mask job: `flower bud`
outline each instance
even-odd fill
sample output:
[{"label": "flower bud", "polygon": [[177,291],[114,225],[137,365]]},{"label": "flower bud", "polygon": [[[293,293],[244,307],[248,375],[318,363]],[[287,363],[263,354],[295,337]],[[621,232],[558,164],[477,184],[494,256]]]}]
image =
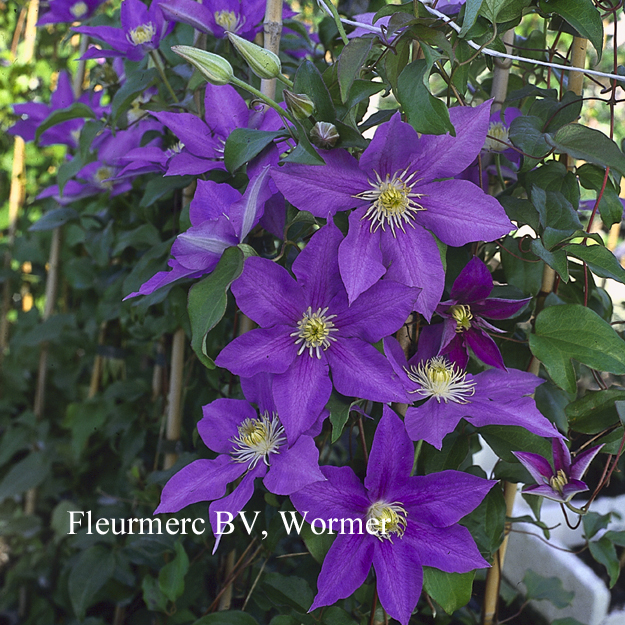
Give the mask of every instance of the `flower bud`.
[{"label": "flower bud", "polygon": [[314,111],[314,104],[310,98],[304,94],[296,94],[285,89],[283,91],[284,99],[287,105],[288,110],[293,114],[295,118],[302,120],[311,116]]},{"label": "flower bud", "polygon": [[333,124],[326,122],[317,122],[310,133],[312,142],[319,147],[326,149],[328,149],[334,146],[340,137],[340,136],[336,128]]},{"label": "flower bud", "polygon": [[183,45],[172,46],[172,51],[182,57],[197,69],[206,79],[210,83],[216,85],[225,85],[229,83],[234,76],[233,68],[227,60],[217,55],[195,47]]},{"label": "flower bud", "polygon": [[253,72],[262,79],[270,79],[275,78],[281,74],[281,63],[277,55],[272,52],[253,43],[231,32],[227,32],[227,36]]}]

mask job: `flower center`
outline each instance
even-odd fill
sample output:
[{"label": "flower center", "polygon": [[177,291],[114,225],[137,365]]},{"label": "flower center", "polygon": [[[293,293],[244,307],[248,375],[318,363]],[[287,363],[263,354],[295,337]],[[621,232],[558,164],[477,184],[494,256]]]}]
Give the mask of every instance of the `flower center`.
[{"label": "flower center", "polygon": [[475,381],[465,381],[466,372],[462,372],[454,363],[449,363],[444,357],[438,356],[425,362],[421,362],[418,367],[412,366],[406,372],[410,380],[420,385],[421,388],[408,392],[413,393],[418,393],[424,397],[435,397],[439,403],[443,400],[448,404],[449,401],[460,404],[470,403],[469,397],[473,396],[475,392]]},{"label": "flower center", "polygon": [[473,317],[469,305],[455,305],[450,308],[449,312],[456,321],[456,332],[460,333],[471,328],[471,320]]},{"label": "flower center", "polygon": [[298,353],[300,356],[307,348],[312,358],[314,350],[316,352],[317,358],[321,358],[320,346],[325,351],[331,345],[330,341],[337,341],[330,333],[338,331],[331,320],[337,315],[326,315],[328,308],[320,309],[313,313],[311,307],[308,307],[302,318],[297,324],[298,330],[290,334],[291,337],[297,337],[295,344],[300,346]]},{"label": "flower center", "polygon": [[72,15],[76,18],[80,18],[84,16],[88,11],[88,7],[84,1],[80,1],[73,4],[69,9]]},{"label": "flower center", "polygon": [[241,18],[241,16],[232,11],[221,10],[214,13],[215,22],[225,30],[236,34],[239,29],[243,26],[246,20],[245,17]]},{"label": "flower center", "polygon": [[231,454],[237,462],[249,463],[249,469],[253,469],[261,458],[269,466],[268,459],[270,454],[279,453],[279,448],[286,440],[283,427],[280,423],[277,414],[273,413],[270,420],[267,412],[254,419],[245,419],[238,427],[238,436],[230,440],[236,445]]},{"label": "flower center", "polygon": [[363,219],[369,219],[371,223],[370,231],[374,233],[380,226],[384,232],[388,224],[395,238],[396,234],[395,229],[398,228],[405,232],[404,225],[408,224],[413,227],[412,220],[417,212],[425,209],[411,198],[421,198],[422,194],[412,192],[412,188],[417,181],[412,178],[417,174],[415,172],[406,177],[407,170],[396,173],[391,177],[388,173],[383,181],[377,172],[375,172],[376,181],[368,180],[372,189],[358,194],[354,197],[372,202]]},{"label": "flower center", "polygon": [[390,503],[376,502],[370,506],[367,512],[368,531],[380,540],[388,540],[392,542],[392,535],[395,534],[402,538],[407,525],[407,511],[397,502]]},{"label": "flower center", "polygon": [[508,149],[509,135],[508,127],[507,129],[502,122],[491,122],[488,131],[486,139],[485,138],[484,149],[485,149],[497,152],[502,152]]},{"label": "flower center", "polygon": [[114,174],[114,170],[110,167],[103,165],[97,169],[93,177],[95,185],[101,188],[108,190],[112,189],[114,185],[113,181],[108,179],[112,178]]},{"label": "flower center", "polygon": [[568,479],[564,471],[561,468],[556,474],[549,479],[549,484],[551,487],[562,495],[564,486],[569,483]]},{"label": "flower center", "polygon": [[152,22],[148,22],[148,23],[140,25],[128,33],[128,37],[129,41],[135,45],[139,45],[151,42],[155,34],[156,30],[154,25]]}]

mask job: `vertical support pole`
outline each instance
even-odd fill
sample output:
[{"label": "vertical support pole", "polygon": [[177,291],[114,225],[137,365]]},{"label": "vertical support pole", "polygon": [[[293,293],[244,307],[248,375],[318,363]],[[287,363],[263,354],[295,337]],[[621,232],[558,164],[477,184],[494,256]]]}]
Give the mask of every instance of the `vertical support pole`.
[{"label": "vertical support pole", "polygon": [[[170,381],[168,401],[168,413],[166,429],[166,441],[177,442],[180,438],[181,431],[182,413],[181,399],[182,395],[184,355],[186,337],[184,329],[180,328],[173,335],[171,362]],[[176,453],[172,452],[165,453],[164,464],[164,469],[169,469],[174,465],[178,457]]]}]

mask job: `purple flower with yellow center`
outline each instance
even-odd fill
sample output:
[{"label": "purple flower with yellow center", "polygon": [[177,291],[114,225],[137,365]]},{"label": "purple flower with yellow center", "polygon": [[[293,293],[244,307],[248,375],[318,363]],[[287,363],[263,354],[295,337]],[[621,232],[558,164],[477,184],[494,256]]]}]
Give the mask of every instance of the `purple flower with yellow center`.
[{"label": "purple flower with yellow center", "polygon": [[291,496],[291,501],[301,515],[310,520],[353,520],[353,533],[338,533],[325,558],[317,583],[318,593],[310,609],[332,604],[351,595],[364,583],[373,564],[375,570],[378,596],[385,611],[403,625],[407,624],[420,596],[423,582],[423,566],[430,566],[444,571],[461,573],[489,566],[480,554],[470,533],[457,522],[477,507],[495,483],[463,472],[445,471],[425,476],[410,476],[415,452],[400,420],[390,408],[384,406],[384,412],[376,431],[369,459],[364,486],[349,467],[321,467],[327,481],[313,483]]},{"label": "purple flower with yellow center", "polygon": [[582,479],[591,462],[604,445],[594,447],[576,455],[575,460],[572,462],[570,451],[562,439],[552,438],[553,466],[543,457],[537,454],[526,452],[512,452],[529,472],[537,484],[524,487],[523,492],[540,496],[563,503],[568,503],[574,495],[588,490],[588,486]]},{"label": "purple flower with yellow center", "polygon": [[42,26],[47,24],[82,21],[89,19],[100,5],[107,0],[50,0],[47,6],[47,10],[39,18],[36,26]]},{"label": "purple flower with yellow center", "polygon": [[225,38],[228,31],[247,39],[252,40],[261,29],[259,25],[265,14],[265,0],[204,0],[200,4],[194,0],[165,0],[158,3],[166,17],[171,20],[188,24],[200,32],[213,35],[218,38]]},{"label": "purple flower with yellow center", "polygon": [[97,39],[110,46],[112,50],[101,50],[91,46],[81,59],[87,59],[117,57],[123,57],[131,61],[140,61],[147,53],[158,48],[160,42],[173,27],[164,17],[158,5],[154,0],[149,8],[139,0],[123,0],[120,12],[121,28],[109,26],[84,26],[73,28],[74,31]]},{"label": "purple flower with yellow center", "polygon": [[261,327],[240,336],[224,348],[215,361],[219,365],[242,377],[250,377],[262,372],[274,373],[272,393],[289,441],[294,442],[300,434],[307,430],[329,400],[333,385],[343,395],[381,402],[402,401],[406,397],[402,387],[387,360],[372,344],[398,330],[412,310],[417,294],[416,290],[389,280],[377,283],[349,305],[346,292],[338,273],[337,249],[344,238],[330,218],[327,224],[316,233],[291,266],[296,280],[282,267],[271,261],[256,257],[247,258],[242,276],[232,286],[232,291],[242,312]]},{"label": "purple flower with yellow center", "polygon": [[493,280],[488,267],[477,257],[473,257],[455,280],[450,293],[450,299],[442,302],[436,307],[436,313],[444,318],[443,334],[440,353],[447,356],[461,368],[465,368],[468,362],[470,348],[481,361],[490,366],[502,369],[506,368],[499,349],[493,339],[489,336],[488,332],[504,332],[487,322],[486,319],[499,320],[510,318],[520,311],[532,298],[513,300],[488,297],[493,289]]},{"label": "purple flower with yellow center", "polygon": [[[189,505],[202,501],[213,501],[209,507],[209,518],[216,537],[216,550],[220,539],[217,511],[230,512],[234,518],[242,510],[254,492],[254,482],[256,478],[263,478],[263,483],[270,492],[280,495],[289,495],[313,482],[325,479],[318,466],[319,453],[312,437],[305,435],[299,437],[290,448],[287,444],[283,426],[272,402],[259,405],[259,413],[247,401],[231,399],[219,399],[203,407],[203,417],[198,424],[198,431],[207,447],[218,454],[217,458],[195,460],[175,474],[164,487],[160,504],[154,513],[176,512]],[[226,495],[228,484],[242,478],[230,494]]]},{"label": "purple flower with yellow center", "polygon": [[358,161],[343,149],[324,152],[325,166],[287,164],[274,170],[272,175],[279,189],[294,206],[320,217],[355,208],[349,217],[349,231],[339,250],[339,268],[350,302],[383,277],[422,289],[415,309],[430,318],[443,293],[444,273],[440,251],[434,236],[447,245],[460,246],[472,241],[493,240],[509,232],[513,227],[499,202],[465,180],[439,180],[457,175],[473,161],[483,146],[488,126],[490,101],[476,108],[458,107],[450,110],[451,120],[456,129],[456,137],[424,135],[419,137],[411,126],[401,121],[399,112],[388,122],[379,126],[373,139]]},{"label": "purple flower with yellow center", "polygon": [[408,406],[405,417],[405,426],[411,440],[423,440],[440,450],[444,436],[453,431],[463,417],[476,428],[491,425],[520,426],[541,437],[562,437],[553,424],[539,412],[531,395],[537,386],[545,381],[532,374],[512,369],[505,371],[492,369],[473,375],[466,373],[465,369],[446,357],[437,355],[437,331],[429,332],[430,328],[423,328],[420,335],[418,352],[407,363],[402,349],[396,339],[389,337],[384,340],[385,353],[402,382],[412,402],[426,401],[419,406]]}]

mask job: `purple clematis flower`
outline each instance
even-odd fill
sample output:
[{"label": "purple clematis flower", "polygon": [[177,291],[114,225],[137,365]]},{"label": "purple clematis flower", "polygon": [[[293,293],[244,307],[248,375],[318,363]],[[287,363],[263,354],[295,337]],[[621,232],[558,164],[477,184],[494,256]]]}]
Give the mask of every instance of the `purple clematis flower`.
[{"label": "purple clematis flower", "polygon": [[269,185],[268,167],[251,181],[243,195],[228,184],[219,184],[212,181],[198,180],[195,194],[190,206],[190,219],[192,227],[178,236],[172,247],[172,258],[168,262],[171,270],[157,273],[140,287],[139,291],[131,293],[123,299],[127,299],[140,295],[147,295],[164,286],[182,278],[198,278],[213,271],[226,248],[238,245],[258,222],[262,215],[265,203],[272,194]]},{"label": "purple clematis flower", "polygon": [[574,495],[588,490],[588,486],[581,480],[592,461],[604,445],[599,445],[578,454],[572,463],[569,448],[562,439],[554,438],[552,442],[553,456],[553,466],[543,457],[537,454],[526,452],[513,452],[538,484],[524,487],[524,493],[537,495],[563,503],[569,502]]},{"label": "purple clematis flower", "polygon": [[42,26],[48,24],[82,21],[89,19],[95,12],[98,7],[107,0],[50,0],[48,4],[47,9],[39,18],[36,26]]},{"label": "purple clematis flower", "polygon": [[553,424],[539,412],[531,395],[544,380],[529,373],[511,369],[505,372],[497,369],[492,369],[473,375],[466,373],[464,368],[442,356],[436,356],[438,342],[435,338],[436,331],[428,332],[429,328],[423,328],[419,340],[419,351],[407,363],[402,349],[396,339],[388,336],[384,342],[385,353],[403,384],[412,401],[427,400],[420,406],[408,406],[405,417],[405,426],[411,440],[423,440],[440,450],[444,436],[453,431],[463,417],[474,426],[499,425],[520,426],[541,437],[562,437]]},{"label": "purple clematis flower", "polygon": [[292,268],[296,280],[283,268],[269,260],[255,257],[248,258],[242,276],[232,284],[232,291],[241,310],[260,326],[234,340],[221,351],[215,363],[242,377],[250,377],[261,372],[274,373],[273,396],[290,443],[309,428],[330,397],[333,383],[339,393],[380,402],[405,400],[405,393],[386,359],[372,344],[400,329],[413,307],[418,291],[392,281],[379,282],[363,294],[350,305],[338,272],[337,252],[343,237],[330,218],[328,224],[317,232],[294,262]]},{"label": "purple clematis flower", "polygon": [[465,572],[489,566],[480,554],[469,531],[458,524],[459,520],[477,507],[495,483],[463,472],[448,471],[422,476],[410,477],[414,455],[413,445],[406,434],[400,419],[386,406],[373,440],[364,486],[349,467],[321,467],[327,481],[311,484],[291,496],[291,501],[300,514],[312,520],[353,519],[355,530],[351,533],[339,533],[327,554],[317,584],[319,590],[310,610],[333,603],[349,596],[364,583],[372,565],[375,569],[379,599],[386,612],[403,625],[407,624],[420,596],[423,579],[422,566],[429,566],[448,572]]},{"label": "purple clematis flower", "polygon": [[454,176],[464,170],[476,157],[483,145],[488,125],[490,101],[476,108],[458,107],[450,110],[451,119],[457,131],[457,137],[424,135],[420,137],[410,125],[401,122],[399,112],[388,122],[379,126],[373,139],[358,161],[343,149],[324,152],[325,167],[290,164],[275,169],[272,175],[279,189],[293,205],[321,217],[343,210],[354,209],[349,218],[349,231],[339,250],[340,273],[351,302],[382,277],[422,289],[415,308],[429,319],[440,300],[444,285],[444,271],[438,246],[433,234],[446,245],[461,246],[471,241],[493,240],[509,232],[513,227],[500,204],[471,183],[461,180],[436,180]]},{"label": "purple clematis flower", "polygon": [[512,300],[489,297],[493,287],[492,276],[487,266],[477,257],[473,257],[454,282],[450,295],[450,299],[440,303],[435,312],[444,318],[443,333],[440,354],[447,355],[462,369],[466,367],[469,359],[469,347],[473,350],[477,358],[489,366],[506,369],[499,348],[487,332],[504,332],[489,323],[484,319],[500,320],[510,318],[522,309],[531,299]]},{"label": "purple clematis flower", "polygon": [[110,46],[113,50],[102,50],[91,46],[81,58],[86,59],[117,57],[123,57],[131,61],[140,61],[147,53],[158,48],[161,41],[173,27],[163,16],[162,11],[154,0],[149,9],[139,0],[123,0],[120,13],[121,29],[110,26],[82,26],[71,29],[77,32],[98,39]]},{"label": "purple clematis flower", "polygon": [[213,35],[218,38],[225,38],[227,32],[231,32],[252,41],[261,28],[260,23],[264,17],[265,9],[265,0],[204,0],[200,4],[194,0],[162,0],[159,4],[167,18],[174,21],[189,24],[200,32]]},{"label": "purple clematis flower", "polygon": [[[215,459],[203,459],[195,460],[175,474],[164,487],[160,504],[154,513],[175,512],[191,504],[203,501],[214,501],[209,507],[210,522],[216,537],[215,551],[220,541],[218,511],[230,512],[235,517],[242,510],[253,494],[255,478],[263,478],[264,484],[270,492],[280,495],[288,495],[316,481],[326,480],[318,467],[319,452],[311,436],[301,435],[290,448],[287,444],[284,429],[273,404],[260,406],[260,415],[247,401],[231,399],[219,399],[203,407],[203,417],[198,424],[198,430],[202,439],[208,448],[219,454]],[[228,484],[242,477],[241,481],[231,493],[224,497]]]}]

